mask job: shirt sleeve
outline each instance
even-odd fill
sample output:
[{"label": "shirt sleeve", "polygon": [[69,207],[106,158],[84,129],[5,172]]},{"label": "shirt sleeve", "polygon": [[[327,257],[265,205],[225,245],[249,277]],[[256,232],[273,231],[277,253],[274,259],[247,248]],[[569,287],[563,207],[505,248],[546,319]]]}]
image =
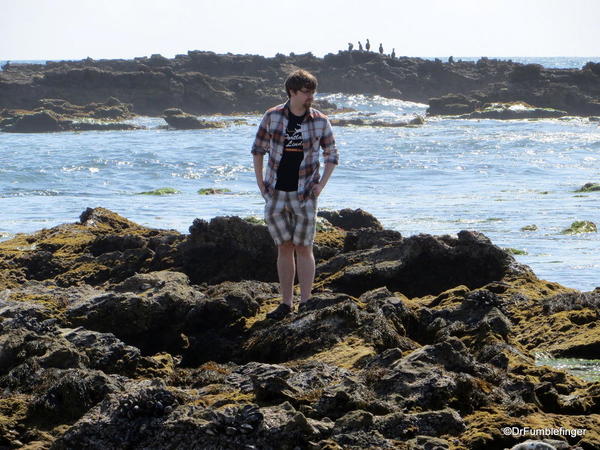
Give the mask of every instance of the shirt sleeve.
[{"label": "shirt sleeve", "polygon": [[251,152],[254,156],[257,154],[262,155],[270,151],[271,134],[269,131],[270,115],[267,113],[265,113],[258,128],[253,146]]},{"label": "shirt sleeve", "polygon": [[339,157],[333,133],[331,123],[327,117],[324,129],[320,142],[320,146],[322,147],[323,151],[324,163],[331,163],[338,166],[339,161]]}]

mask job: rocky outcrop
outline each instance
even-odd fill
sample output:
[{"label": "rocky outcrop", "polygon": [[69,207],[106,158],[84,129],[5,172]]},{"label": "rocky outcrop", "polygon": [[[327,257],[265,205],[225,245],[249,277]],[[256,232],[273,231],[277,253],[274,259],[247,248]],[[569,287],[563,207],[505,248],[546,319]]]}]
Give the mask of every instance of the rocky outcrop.
[{"label": "rocky outcrop", "polygon": [[383,227],[379,221],[373,216],[367,212],[361,209],[351,210],[353,209],[346,208],[338,211],[332,211],[324,210],[318,211],[318,216],[324,218],[333,225],[347,231],[356,229],[367,228],[379,230],[383,230]]},{"label": "rocky outcrop", "polygon": [[572,222],[570,226],[562,231],[561,230],[561,234],[572,234],[589,233],[593,233],[597,232],[597,227],[595,223],[590,221],[583,220],[579,221]]},{"label": "rocky outcrop", "polygon": [[407,121],[401,121],[391,122],[380,120],[372,120],[359,118],[345,119],[331,119],[331,124],[334,126],[358,126],[381,127],[407,127],[421,125],[425,123],[424,118],[420,116],[416,116],[416,117]]},{"label": "rocky outcrop", "polygon": [[143,127],[125,123],[119,122],[132,117],[131,105],[121,103],[118,99],[111,97],[104,103],[92,103],[84,106],[74,105],[62,99],[41,99],[34,111],[14,110],[4,109],[0,111],[0,131],[20,133],[55,132],[62,131],[117,130],[126,130],[139,129]]},{"label": "rocky outcrop", "polygon": [[600,445],[600,384],[587,382],[561,370],[535,365],[535,353],[591,358],[598,353],[598,292],[582,293],[537,278],[530,270],[476,231],[462,231],[457,237],[420,235],[408,237],[382,227],[376,218],[361,210],[329,211],[330,224],[317,233],[317,242],[334,252],[319,261],[316,288],[308,307],[277,322],[265,316],[280,300],[274,270],[274,250],[265,226],[234,217],[195,221],[188,235],[142,227],[106,209],[86,209],[78,221],[0,242],[0,255],[0,446],[7,448],[195,448],[200,441],[203,448],[452,448],[460,450],[506,448],[521,444],[526,439],[503,434],[503,427],[575,428],[588,430],[584,436],[556,436],[554,447],[593,449]]},{"label": "rocky outcrop", "polygon": [[68,126],[62,122],[58,115],[51,111],[41,110],[43,111],[21,114],[14,114],[3,112],[4,118],[0,124],[3,131],[22,133],[35,132],[49,132],[64,131],[68,130]]},{"label": "rocky outcrop", "polygon": [[[167,108],[178,108],[191,114],[247,112],[262,112],[286,99],[282,83],[289,71],[297,67],[308,69],[318,76],[320,92],[375,95],[424,103],[430,102],[429,114],[467,114],[486,103],[525,102],[537,108],[551,108],[564,111],[571,115],[600,115],[600,104],[596,101],[600,93],[600,77],[596,63],[588,63],[581,69],[546,69],[538,65],[482,58],[476,62],[429,60],[405,57],[393,58],[373,52],[355,51],[342,51],[319,58],[309,53],[301,55],[277,55],[271,59],[256,55],[220,55],[210,52],[190,51],[170,59],[157,55],[126,60],[92,60],[49,62],[44,65],[11,64],[0,72],[0,106],[15,109],[32,109],[40,98],[60,98],[79,105],[102,101],[109,95],[132,104],[134,113],[158,116]],[[461,101],[441,102],[434,100],[449,94],[465,97]]]},{"label": "rocky outcrop", "polygon": [[319,265],[318,275],[317,279],[321,286],[356,295],[377,287],[384,286],[412,297],[439,293],[459,285],[466,285],[473,289],[503,278],[511,273],[525,273],[527,268],[520,266],[504,251],[495,246],[484,236],[475,232],[461,231],[456,239],[448,236],[435,237],[427,235],[420,235],[398,240],[394,244],[341,254]]},{"label": "rocky outcrop", "polygon": [[430,99],[430,106],[427,112],[432,115],[455,115],[463,119],[501,119],[505,120],[516,119],[554,118],[559,117],[566,116],[568,112],[549,108],[540,108],[534,107],[524,102],[514,102],[504,103],[500,102],[490,103],[485,103],[485,97],[481,96],[477,98],[469,98],[464,95],[450,94],[442,97]]},{"label": "rocky outcrop", "polygon": [[[590,116],[598,115],[600,105],[597,101],[598,91],[598,74],[591,69],[590,62],[580,70],[570,69],[548,69],[536,64],[515,64],[503,67],[503,77],[482,88],[458,91],[452,91],[452,95],[440,96],[429,99],[428,115],[447,114],[466,114],[474,112],[478,108],[483,108],[487,104],[499,103],[508,104],[518,102],[532,105],[533,109],[543,109],[536,113],[536,117],[540,115],[547,118],[549,114],[562,114]],[[502,62],[485,59],[481,59],[476,64],[483,71],[496,71]],[[545,109],[554,109],[560,112],[542,111]]]},{"label": "rocky outcrop", "polygon": [[184,112],[176,108],[172,108],[164,111],[162,116],[169,126],[176,129],[194,129],[217,128],[222,128],[226,126],[225,122],[200,120],[195,116]]},{"label": "rocky outcrop", "polygon": [[599,191],[600,191],[600,183],[593,183],[589,182],[591,183],[586,183],[581,187],[577,190],[574,192],[583,193]]},{"label": "rocky outcrop", "polygon": [[517,102],[513,103],[496,103],[486,104],[472,112],[468,114],[458,116],[458,118],[467,119],[499,119],[503,120],[526,119],[532,119],[553,118],[562,117],[567,115],[566,111],[562,111],[550,108],[537,108],[522,102]]}]

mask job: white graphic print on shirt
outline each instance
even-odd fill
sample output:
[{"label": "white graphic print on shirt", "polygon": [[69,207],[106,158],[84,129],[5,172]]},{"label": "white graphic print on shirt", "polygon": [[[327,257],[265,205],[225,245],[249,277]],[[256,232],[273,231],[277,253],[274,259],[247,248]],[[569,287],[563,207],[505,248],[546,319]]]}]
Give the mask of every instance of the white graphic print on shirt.
[{"label": "white graphic print on shirt", "polygon": [[297,123],[294,130],[287,129],[285,136],[285,148],[303,149],[303,141],[301,131],[301,123]]}]

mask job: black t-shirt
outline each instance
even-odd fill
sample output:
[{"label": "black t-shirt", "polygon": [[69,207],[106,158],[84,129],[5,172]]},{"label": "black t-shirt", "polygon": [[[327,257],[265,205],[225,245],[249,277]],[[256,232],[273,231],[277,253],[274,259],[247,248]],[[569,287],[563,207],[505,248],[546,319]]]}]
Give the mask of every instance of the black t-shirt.
[{"label": "black t-shirt", "polygon": [[288,125],[286,131],[284,143],[284,152],[277,171],[277,181],[274,189],[288,192],[298,190],[299,168],[304,156],[303,149],[303,141],[301,131],[301,124],[306,114],[302,116],[297,116],[293,114],[288,110],[289,116]]}]

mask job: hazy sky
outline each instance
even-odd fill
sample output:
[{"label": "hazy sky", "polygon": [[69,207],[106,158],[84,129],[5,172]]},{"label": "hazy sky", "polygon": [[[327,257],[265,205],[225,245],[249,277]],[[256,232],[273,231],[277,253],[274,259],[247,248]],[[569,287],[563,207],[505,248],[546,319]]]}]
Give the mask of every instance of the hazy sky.
[{"label": "hazy sky", "polygon": [[600,0],[370,0],[316,0],[252,0],[0,0],[0,59],[36,59],[129,58],[157,53],[169,57],[192,50],[273,55],[277,53],[304,53],[310,51],[319,56],[347,48],[347,43],[369,40],[375,49],[381,41],[387,54],[394,46],[397,55],[420,56],[600,56]]}]

